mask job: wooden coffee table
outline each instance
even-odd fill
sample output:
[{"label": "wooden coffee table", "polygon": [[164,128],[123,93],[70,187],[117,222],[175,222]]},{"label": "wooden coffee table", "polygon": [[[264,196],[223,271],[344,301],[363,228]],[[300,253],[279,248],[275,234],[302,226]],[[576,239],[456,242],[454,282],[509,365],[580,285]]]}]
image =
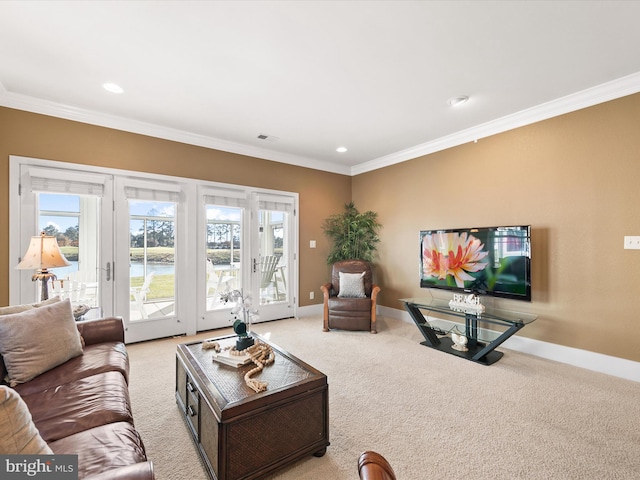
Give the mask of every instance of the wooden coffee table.
[{"label": "wooden coffee table", "polygon": [[[323,456],[329,443],[328,388],[326,376],[309,365],[253,333],[254,337],[270,345],[276,353],[275,362],[253,377],[268,384],[266,392],[256,393],[244,383],[244,374],[256,366],[252,363],[237,369],[212,361],[213,351],[202,349],[202,342],[178,344],[176,360],[176,399],[211,478],[219,480],[256,479],[309,455]],[[222,347],[235,344],[236,335],[216,338]]]}]

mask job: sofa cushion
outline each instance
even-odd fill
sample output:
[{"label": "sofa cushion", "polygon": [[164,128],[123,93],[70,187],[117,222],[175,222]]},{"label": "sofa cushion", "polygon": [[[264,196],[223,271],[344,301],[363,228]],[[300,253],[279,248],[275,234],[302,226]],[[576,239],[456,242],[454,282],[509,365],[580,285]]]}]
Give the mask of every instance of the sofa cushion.
[{"label": "sofa cushion", "polygon": [[146,461],[116,468],[110,470],[96,475],[92,475],[88,477],[84,477],[84,480],[152,480],[155,478],[154,473],[153,462],[149,461]]},{"label": "sofa cushion", "polygon": [[[5,315],[23,312],[29,310],[60,301],[60,297],[56,296],[41,302],[29,304],[25,304],[1,307],[0,308],[0,316]],[[0,353],[0,383],[4,382],[7,373],[3,358]]]},{"label": "sofa cushion", "polygon": [[115,468],[146,461],[146,456],[143,443],[138,433],[130,423],[124,422],[118,422],[89,429],[50,443],[49,445],[54,454],[78,454],[78,478],[82,479],[86,477],[108,471]]},{"label": "sofa cushion", "polygon": [[120,342],[104,342],[106,343],[94,344],[85,346],[83,355],[71,359],[63,364],[48,371],[26,383],[14,386],[16,390],[22,395],[28,395],[49,388],[71,382],[97,374],[112,371],[120,372],[128,384],[129,362],[125,345]]},{"label": "sofa cushion", "polygon": [[33,422],[28,407],[16,391],[6,386],[0,385],[0,454],[18,454],[22,455],[37,454],[52,454],[52,450],[47,445],[41,437]]},{"label": "sofa cushion", "polygon": [[[60,297],[56,296],[38,303],[16,305],[10,306],[0,307],[0,316],[5,315],[23,312],[29,310],[54,303],[60,301]],[[5,382],[5,378],[7,374],[6,368],[1,353],[0,356],[0,383]]]},{"label": "sofa cushion", "polygon": [[11,386],[26,382],[43,373],[69,360],[82,354],[82,345],[72,312],[70,300],[66,300],[18,313],[0,316],[0,353],[3,357]]},{"label": "sofa cushion", "polygon": [[29,304],[14,305],[10,306],[0,307],[0,315],[5,315],[10,314],[19,313],[55,303],[61,300],[59,296],[55,296],[41,302]]},{"label": "sofa cushion", "polygon": [[48,388],[40,392],[22,397],[31,412],[33,420],[43,439],[48,443],[97,426],[123,421],[133,423],[127,386],[123,376],[120,372],[106,372],[58,386]]}]

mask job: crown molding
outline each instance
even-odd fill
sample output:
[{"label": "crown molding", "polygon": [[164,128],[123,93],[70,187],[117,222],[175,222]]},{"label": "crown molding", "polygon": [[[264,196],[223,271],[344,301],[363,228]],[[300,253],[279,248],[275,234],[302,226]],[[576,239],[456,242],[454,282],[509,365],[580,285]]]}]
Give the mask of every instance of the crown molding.
[{"label": "crown molding", "polygon": [[430,154],[571,112],[636,93],[640,92],[640,71],[633,74],[527,109],[409,148],[350,167],[344,165],[242,144],[162,126],[57,103],[7,91],[0,81],[0,106],[26,111],[173,141],[243,155],[334,173],[353,176],[382,168]]},{"label": "crown molding", "polygon": [[352,176],[364,173],[440,151],[507,131],[605,102],[640,92],[640,71],[633,74],[587,89],[568,95],[564,97],[487,122],[404,150],[353,166],[350,172]]},{"label": "crown molding", "polygon": [[248,156],[319,170],[346,175],[350,175],[350,167],[301,156],[289,154],[233,142],[149,123],[107,114],[18,94],[10,92],[0,83],[0,106],[36,113],[94,125],[183,143]]}]

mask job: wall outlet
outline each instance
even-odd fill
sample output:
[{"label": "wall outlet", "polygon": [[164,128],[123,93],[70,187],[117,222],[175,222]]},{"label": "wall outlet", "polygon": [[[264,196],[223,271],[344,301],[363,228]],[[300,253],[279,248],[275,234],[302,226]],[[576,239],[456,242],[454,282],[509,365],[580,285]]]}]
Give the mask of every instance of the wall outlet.
[{"label": "wall outlet", "polygon": [[310,291],[309,298],[311,300],[313,300],[315,296],[315,295],[314,291]]},{"label": "wall outlet", "polygon": [[624,249],[639,249],[640,251],[640,236],[624,236]]},{"label": "wall outlet", "polygon": [[310,240],[310,248],[316,248],[316,241],[314,240]]}]

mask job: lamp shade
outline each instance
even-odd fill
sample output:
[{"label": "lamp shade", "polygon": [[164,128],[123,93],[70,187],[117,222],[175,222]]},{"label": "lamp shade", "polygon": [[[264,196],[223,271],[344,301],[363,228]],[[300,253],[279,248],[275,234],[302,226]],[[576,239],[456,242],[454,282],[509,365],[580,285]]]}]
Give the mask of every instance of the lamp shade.
[{"label": "lamp shade", "polygon": [[22,260],[16,267],[18,269],[44,270],[50,268],[62,267],[70,265],[60,250],[55,237],[51,236],[47,236],[43,233],[39,236],[35,236],[31,237],[30,245]]}]

